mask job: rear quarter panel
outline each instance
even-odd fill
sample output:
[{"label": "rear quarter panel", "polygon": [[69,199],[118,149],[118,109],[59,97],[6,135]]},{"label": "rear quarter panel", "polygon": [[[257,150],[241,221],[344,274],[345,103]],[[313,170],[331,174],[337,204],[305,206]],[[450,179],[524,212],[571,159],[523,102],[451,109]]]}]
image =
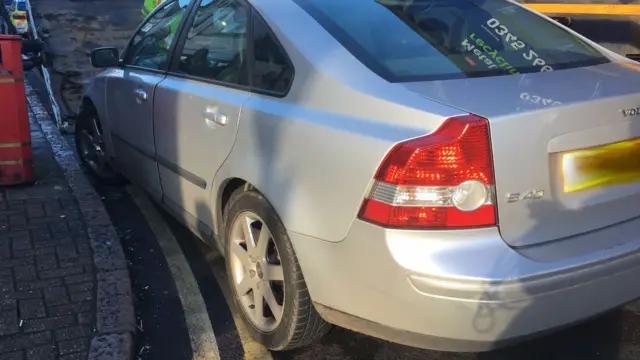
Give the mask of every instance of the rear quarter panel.
[{"label": "rear quarter panel", "polygon": [[288,230],[331,241],[338,241],[346,236],[348,229],[356,214],[376,169],[388,150],[399,140],[420,135],[425,131],[391,126],[387,124],[370,122],[364,119],[316,110],[263,97],[253,96],[243,109],[236,143],[230,156],[216,178],[223,179],[237,177],[248,181],[263,193],[275,209]]},{"label": "rear quarter panel", "polygon": [[275,209],[288,230],[335,243],[345,238],[356,216],[376,170],[388,151],[397,142],[429,133],[439,126],[446,117],[458,115],[461,111],[423,98],[395,84],[390,84],[370,71],[344,49],[312,19],[292,2],[252,1],[257,9],[268,22],[290,57],[295,67],[295,78],[288,95],[283,98],[254,94],[242,109],[237,138],[231,154],[214,179],[213,188],[218,189],[227,179],[235,177],[246,180],[262,192]]}]

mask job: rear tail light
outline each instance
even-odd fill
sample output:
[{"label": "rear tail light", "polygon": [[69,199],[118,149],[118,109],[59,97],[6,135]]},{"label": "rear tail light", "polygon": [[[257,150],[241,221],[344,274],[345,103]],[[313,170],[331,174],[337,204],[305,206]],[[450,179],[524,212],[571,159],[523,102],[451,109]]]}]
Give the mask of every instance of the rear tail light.
[{"label": "rear tail light", "polygon": [[26,15],[22,14],[15,14],[11,16],[16,20],[26,20]]},{"label": "rear tail light", "polygon": [[436,229],[485,227],[496,225],[494,201],[494,178],[488,120],[475,115],[465,115],[447,119],[436,131],[428,135],[402,142],[393,147],[380,166],[375,176],[373,184],[360,209],[359,217],[366,221],[390,228],[415,229]]}]

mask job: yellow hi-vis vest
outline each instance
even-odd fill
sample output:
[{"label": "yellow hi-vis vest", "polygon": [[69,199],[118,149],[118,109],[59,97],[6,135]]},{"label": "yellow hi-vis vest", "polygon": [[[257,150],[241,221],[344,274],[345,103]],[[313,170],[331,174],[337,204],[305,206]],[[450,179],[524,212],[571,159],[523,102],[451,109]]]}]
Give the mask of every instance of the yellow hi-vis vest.
[{"label": "yellow hi-vis vest", "polygon": [[182,14],[180,14],[172,19],[169,25],[170,33],[170,35],[166,38],[158,43],[159,46],[168,50],[175,35],[177,31],[179,25],[182,19]]},{"label": "yellow hi-vis vest", "polygon": [[145,17],[146,18],[153,10],[163,2],[167,0],[144,0],[144,2],[143,7],[141,12],[144,18]]}]

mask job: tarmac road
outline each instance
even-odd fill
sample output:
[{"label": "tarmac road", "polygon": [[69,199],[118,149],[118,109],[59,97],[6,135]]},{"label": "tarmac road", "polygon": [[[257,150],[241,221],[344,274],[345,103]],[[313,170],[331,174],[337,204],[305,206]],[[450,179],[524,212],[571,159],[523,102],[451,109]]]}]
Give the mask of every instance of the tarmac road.
[{"label": "tarmac road", "polygon": [[[513,347],[494,352],[474,354],[446,353],[417,349],[391,343],[335,327],[319,344],[286,353],[270,353],[247,336],[237,314],[230,311],[225,297],[228,291],[223,261],[217,252],[203,244],[163,211],[151,203],[143,192],[135,187],[118,188],[96,186],[120,235],[129,261],[137,300],[138,320],[142,330],[138,332],[137,344],[141,359],[164,359],[179,360],[198,359],[305,360],[415,360],[640,360],[640,304],[636,303],[578,326]],[[194,333],[189,324],[194,324],[193,317],[210,322],[211,333],[198,333],[199,339],[205,342],[218,344],[215,352],[208,357],[200,357],[194,349],[201,349],[206,346],[190,338]],[[193,280],[199,290],[182,299],[183,293],[176,284],[188,285]],[[192,279],[174,264],[182,262],[192,275]],[[184,312],[185,302],[193,310],[198,314]],[[192,303],[202,303],[206,309],[200,309]],[[176,245],[173,249],[165,244],[172,242]]]}]

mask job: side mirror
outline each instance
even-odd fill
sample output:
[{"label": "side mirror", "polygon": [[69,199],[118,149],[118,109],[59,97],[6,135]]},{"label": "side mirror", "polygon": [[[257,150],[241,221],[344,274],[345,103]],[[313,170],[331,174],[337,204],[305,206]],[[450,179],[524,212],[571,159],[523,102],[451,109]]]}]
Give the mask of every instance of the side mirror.
[{"label": "side mirror", "polygon": [[100,68],[104,68],[117,66],[119,63],[119,52],[117,48],[111,47],[102,47],[94,49],[91,53],[91,63],[93,67]]}]

